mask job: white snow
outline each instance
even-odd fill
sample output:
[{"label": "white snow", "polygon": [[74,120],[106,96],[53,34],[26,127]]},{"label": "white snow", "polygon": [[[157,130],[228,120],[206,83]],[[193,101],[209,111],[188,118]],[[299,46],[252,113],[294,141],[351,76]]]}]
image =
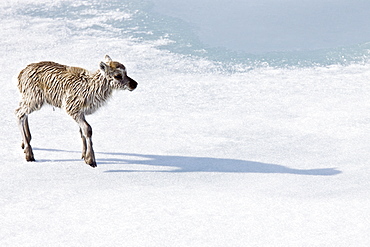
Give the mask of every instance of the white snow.
[{"label": "white snow", "polygon": [[[370,178],[369,159],[370,141],[370,64],[334,65],[326,67],[286,68],[262,67],[236,73],[221,71],[222,64],[198,57],[181,55],[157,47],[174,41],[167,38],[143,40],[133,36],[116,35],[119,28],[110,22],[130,20],[134,13],[123,10],[121,19],[115,7],[102,13],[96,12],[94,7],[110,3],[98,1],[72,1],[75,7],[94,16],[70,16],[69,1],[34,1],[37,5],[19,1],[5,1],[0,8],[1,19],[0,62],[1,85],[0,152],[2,160],[0,167],[0,246],[368,246],[370,242]],[[29,63],[47,60],[94,70],[106,54],[125,64],[130,76],[140,83],[134,92],[117,92],[105,107],[87,118],[93,129],[93,140],[98,166],[95,170],[80,160],[81,142],[77,124],[61,110],[47,106],[29,117],[36,162],[27,163],[20,145],[21,139],[14,113],[19,97],[16,82],[17,73]],[[36,12],[55,13],[55,8],[66,15],[55,18]]]}]

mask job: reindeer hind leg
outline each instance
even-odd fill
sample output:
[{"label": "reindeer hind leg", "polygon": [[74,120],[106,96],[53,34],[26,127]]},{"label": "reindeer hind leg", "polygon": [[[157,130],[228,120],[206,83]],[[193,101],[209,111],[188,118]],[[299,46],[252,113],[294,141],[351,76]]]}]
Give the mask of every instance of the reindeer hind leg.
[{"label": "reindeer hind leg", "polygon": [[34,156],[30,142],[31,138],[29,130],[28,122],[27,118],[29,117],[27,115],[21,116],[23,117],[18,118],[18,123],[22,136],[22,148],[24,149],[25,157],[27,161],[35,161]]},{"label": "reindeer hind leg", "polygon": [[80,158],[85,159],[86,157],[86,150],[87,148],[86,139],[81,128],[80,129],[80,133],[82,141],[82,157]]},{"label": "reindeer hind leg", "polygon": [[[28,143],[30,143],[31,139],[32,139],[29,127],[28,118],[28,117],[26,114],[24,121],[24,127],[21,128],[23,128],[25,133],[25,137]],[[23,140],[22,141],[22,142],[21,146],[23,150],[25,146],[25,145]]]},{"label": "reindeer hind leg", "polygon": [[[31,135],[29,127],[28,119],[28,115],[34,111],[40,109],[42,106],[44,102],[43,97],[34,97],[27,100],[29,101],[22,100],[19,105],[21,106],[16,110],[16,115],[18,119],[18,124],[21,132],[22,138],[22,142],[21,146],[23,150],[24,148],[25,157],[27,161],[35,161],[34,155],[30,143],[31,139]],[[43,94],[38,94],[41,95]]]}]

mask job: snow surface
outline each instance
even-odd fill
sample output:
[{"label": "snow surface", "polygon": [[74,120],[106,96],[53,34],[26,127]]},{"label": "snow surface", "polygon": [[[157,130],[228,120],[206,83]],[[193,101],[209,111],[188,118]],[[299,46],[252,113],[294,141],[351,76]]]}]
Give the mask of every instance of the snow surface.
[{"label": "snow surface", "polygon": [[[225,70],[226,65],[200,56],[180,54],[162,47],[174,43],[171,34],[156,37],[157,31],[150,31],[150,15],[145,15],[147,6],[131,1],[43,1],[7,0],[0,5],[0,54],[1,94],[0,149],[2,160],[0,168],[0,246],[368,246],[370,242],[370,171],[369,167],[370,133],[370,63],[355,63],[349,65],[309,66],[305,68],[237,65],[231,71]],[[98,167],[93,169],[80,160],[81,142],[77,124],[61,110],[48,106],[30,115],[30,125],[36,162],[27,163],[20,147],[21,139],[14,113],[19,97],[16,85],[16,75],[28,63],[49,60],[95,70],[105,54],[124,63],[130,76],[140,83],[134,92],[117,92],[105,107],[87,118],[93,129],[93,139]]]},{"label": "snow surface", "polygon": [[308,50],[328,48],[366,42],[370,41],[370,31],[368,27],[370,23],[370,1],[364,0],[263,0],[256,1],[236,0],[189,0],[185,1],[175,0],[155,0],[155,10],[161,13],[186,20],[193,25],[201,40],[212,46],[222,46],[230,49],[243,51],[251,53],[293,50]]}]

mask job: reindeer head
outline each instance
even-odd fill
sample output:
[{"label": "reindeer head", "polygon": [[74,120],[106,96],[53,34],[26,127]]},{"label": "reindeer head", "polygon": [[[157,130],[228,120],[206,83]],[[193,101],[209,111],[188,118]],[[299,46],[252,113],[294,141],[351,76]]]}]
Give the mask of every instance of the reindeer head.
[{"label": "reindeer head", "polygon": [[138,84],[136,81],[129,77],[127,75],[126,69],[124,65],[118,62],[114,61],[107,55],[106,54],[104,62],[100,62],[100,69],[103,75],[104,75],[114,88],[119,89],[127,89],[131,91],[135,89],[136,88]]}]

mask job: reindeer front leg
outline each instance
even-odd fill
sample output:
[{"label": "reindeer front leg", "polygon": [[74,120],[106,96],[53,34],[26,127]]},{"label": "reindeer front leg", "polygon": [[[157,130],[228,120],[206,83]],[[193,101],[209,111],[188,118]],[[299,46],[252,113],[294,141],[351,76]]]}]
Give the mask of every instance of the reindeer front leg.
[{"label": "reindeer front leg", "polygon": [[83,145],[82,158],[84,158],[86,164],[90,165],[91,167],[95,167],[97,166],[93,149],[92,138],[92,129],[85,119],[85,116],[82,114],[77,117],[75,117],[75,119],[79,126],[81,135],[83,141]]}]

